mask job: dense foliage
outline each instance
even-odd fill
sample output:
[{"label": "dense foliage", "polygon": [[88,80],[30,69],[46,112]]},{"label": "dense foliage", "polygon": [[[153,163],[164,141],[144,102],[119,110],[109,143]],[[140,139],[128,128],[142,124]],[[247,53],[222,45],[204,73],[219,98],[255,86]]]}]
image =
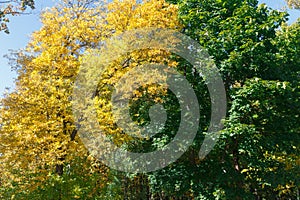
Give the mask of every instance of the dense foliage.
[{"label": "dense foliage", "polygon": [[[12,57],[13,68],[17,71],[16,89],[2,99],[1,110],[0,149],[0,199],[299,199],[300,153],[300,101],[300,20],[291,25],[286,24],[288,16],[285,12],[273,10],[255,0],[186,0],[166,2],[162,0],[152,0],[140,2],[129,0],[106,3],[84,0],[66,1],[41,15],[43,27],[34,33],[25,51],[21,51]],[[138,152],[150,152],[165,145],[173,139],[180,123],[180,104],[172,92],[156,85],[146,85],[135,91],[134,97],[130,102],[130,113],[133,120],[140,125],[146,125],[150,120],[149,108],[159,101],[166,110],[168,115],[164,129],[153,138],[139,139],[127,135],[116,125],[111,112],[111,101],[112,88],[128,71],[146,63],[164,64],[176,69],[190,82],[197,96],[201,115],[197,135],[193,144],[185,154],[174,163],[162,169],[147,173],[127,173],[110,169],[93,157],[83,144],[78,134],[79,125],[74,119],[72,111],[72,94],[79,67],[83,63],[98,64],[96,59],[83,52],[96,53],[90,49],[100,48],[104,41],[125,31],[149,27],[175,29],[194,39],[209,52],[222,76],[227,96],[228,110],[219,141],[212,151],[203,160],[199,159],[198,153],[209,125],[211,112],[211,100],[204,80],[186,60],[161,49],[145,49],[129,53],[118,58],[108,66],[92,98],[100,125],[113,142],[128,150]],[[88,76],[93,76],[94,72],[87,69]],[[126,89],[130,82],[126,82],[122,87]]]}]

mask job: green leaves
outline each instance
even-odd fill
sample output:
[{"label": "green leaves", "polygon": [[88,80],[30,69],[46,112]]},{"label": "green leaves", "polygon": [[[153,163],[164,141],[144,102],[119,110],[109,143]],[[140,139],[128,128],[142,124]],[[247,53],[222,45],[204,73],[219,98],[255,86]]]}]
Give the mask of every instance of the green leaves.
[{"label": "green leaves", "polygon": [[257,1],[214,1],[207,0],[199,2],[191,1],[185,1],[180,4],[180,18],[186,26],[185,33],[198,40],[200,44],[208,49],[211,56],[213,56],[218,67],[224,75],[224,81],[228,84],[232,84],[236,81],[240,82],[244,82],[247,78],[255,76],[263,76],[269,78],[269,70],[274,64],[273,54],[276,48],[272,42],[276,36],[275,33],[277,29],[286,19],[286,13],[275,11],[271,11],[264,5],[257,5]]},{"label": "green leaves", "polygon": [[[1,183],[1,198],[38,199],[112,199],[151,199],[295,199],[299,197],[300,123],[300,67],[300,21],[290,26],[286,25],[287,13],[273,10],[264,5],[259,5],[257,0],[192,0],[172,1],[178,5],[169,5],[163,1],[148,1],[141,4],[133,0],[127,1],[116,1],[103,7],[79,7],[86,1],[78,1],[78,8],[75,4],[52,9],[42,15],[43,28],[35,33],[25,52],[31,56],[19,55],[17,61],[19,66],[18,70],[17,91],[10,94],[2,100],[1,115],[3,122],[0,130],[1,148]],[[76,134],[76,130],[71,110],[72,89],[81,60],[81,54],[84,50],[103,44],[103,40],[121,32],[138,28],[153,27],[182,29],[182,32],[193,38],[209,51],[222,75],[227,93],[229,107],[224,129],[216,146],[205,159],[199,160],[198,153],[209,125],[211,112],[211,100],[205,82],[188,62],[163,50],[149,49],[130,52],[111,63],[98,85],[93,99],[82,100],[94,103],[100,124],[116,144],[134,152],[150,152],[163,147],[173,139],[180,122],[180,106],[175,94],[154,85],[146,85],[134,91],[134,97],[130,102],[130,116],[138,125],[146,125],[150,123],[150,107],[160,101],[167,112],[166,123],[161,132],[153,137],[134,141],[119,128],[113,120],[110,103],[112,88],[128,70],[145,63],[164,63],[176,68],[191,84],[199,102],[200,114],[199,129],[193,144],[181,158],[163,169],[146,174],[131,174],[109,170],[90,156]],[[8,6],[6,11],[0,11],[0,22],[4,23],[1,30],[7,30],[5,15],[11,14],[12,8]],[[18,8],[22,11],[28,7],[34,8],[34,1],[21,1]],[[84,83],[94,85],[86,81],[96,75],[95,71],[87,69]],[[123,85],[125,91],[131,83],[127,78]],[[89,61],[96,65],[96,58]],[[124,41],[120,41],[119,47],[123,47]],[[58,168],[63,170],[58,176]],[[110,51],[107,55],[115,57]],[[177,19],[177,7],[180,11]]]},{"label": "green leaves", "polygon": [[[299,22],[291,26],[284,25],[287,19],[287,13],[273,10],[264,5],[258,5],[258,1],[247,0],[243,1],[234,0],[226,1],[220,0],[216,1],[210,0],[186,0],[179,2],[179,18],[185,26],[183,32],[192,37],[209,50],[222,74],[228,97],[230,107],[223,132],[216,148],[209,154],[207,158],[199,163],[192,164],[183,158],[175,165],[167,168],[162,172],[157,172],[152,175],[164,184],[162,176],[175,177],[180,176],[192,181],[190,188],[194,188],[196,184],[201,192],[201,198],[214,198],[210,194],[222,194],[224,198],[233,199],[243,199],[264,198],[268,199],[281,198],[296,198],[297,187],[297,179],[292,175],[292,171],[299,173],[299,166],[290,163],[296,163],[300,156],[294,156],[299,154],[299,124],[300,97],[299,92]],[[209,119],[209,106],[205,106],[202,112],[203,119]],[[201,87],[201,80],[195,84],[201,94],[205,94],[205,88]],[[200,143],[203,134],[200,130],[195,145]],[[193,173],[186,175],[177,165]],[[166,180],[166,184],[170,185],[167,190],[171,192],[172,184]],[[178,70],[183,66],[179,65]],[[179,183],[174,182],[173,186]],[[197,145],[192,148],[197,149]],[[186,184],[186,180],[181,181]]]}]

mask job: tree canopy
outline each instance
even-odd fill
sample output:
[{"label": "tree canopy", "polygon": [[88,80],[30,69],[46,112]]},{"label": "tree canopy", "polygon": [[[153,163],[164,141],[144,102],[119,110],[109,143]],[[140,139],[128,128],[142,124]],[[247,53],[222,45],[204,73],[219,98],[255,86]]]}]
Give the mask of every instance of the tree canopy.
[{"label": "tree canopy", "polygon": [[[0,111],[1,120],[0,139],[0,198],[6,199],[179,199],[299,199],[300,151],[300,116],[300,67],[300,21],[287,25],[288,13],[271,9],[255,0],[187,0],[166,2],[162,0],[136,1],[132,0],[105,2],[85,0],[65,1],[41,15],[42,28],[34,33],[26,49],[11,56],[12,68],[17,71],[16,89],[2,99]],[[186,152],[175,162],[162,169],[145,173],[132,173],[119,171],[109,168],[89,152],[78,132],[82,127],[91,132],[95,129],[83,120],[76,121],[73,114],[74,89],[79,73],[84,73],[83,84],[90,84],[89,80],[98,74],[92,66],[97,66],[101,70],[105,69],[96,86],[92,96],[83,95],[82,103],[88,106],[82,108],[82,118],[95,111],[97,122],[110,140],[124,150],[140,153],[152,152],[163,147],[173,140],[180,126],[182,109],[176,95],[170,89],[154,84],[145,84],[131,92],[129,86],[138,82],[143,82],[148,73],[131,78],[130,70],[142,68],[148,64],[164,65],[176,70],[188,81],[194,91],[199,104],[200,118],[195,139]],[[185,59],[165,49],[146,48],[132,51],[115,58],[119,49],[130,49],[126,39],[110,44],[111,38],[121,38],[123,32],[147,28],[170,29],[180,32],[193,39],[206,49],[222,77],[227,97],[227,116],[223,119],[224,127],[214,148],[205,158],[200,159],[198,153],[205,137],[208,133],[213,103],[205,78]],[[141,138],[138,132],[130,135],[116,122],[124,119],[122,113],[113,112],[112,96],[115,92],[114,87],[126,92],[120,94],[119,99],[130,97],[129,106],[129,116],[138,126],[146,126],[151,122],[152,106],[159,103],[166,112],[165,126],[154,136]],[[33,1],[24,1],[21,8],[34,7]],[[101,55],[100,49],[106,45],[113,50]],[[106,66],[100,65],[99,57],[103,60],[114,60]],[[171,35],[166,41],[180,45],[180,41],[172,40]],[[103,154],[108,153],[104,146],[97,150]],[[116,114],[122,116],[116,120]]]}]

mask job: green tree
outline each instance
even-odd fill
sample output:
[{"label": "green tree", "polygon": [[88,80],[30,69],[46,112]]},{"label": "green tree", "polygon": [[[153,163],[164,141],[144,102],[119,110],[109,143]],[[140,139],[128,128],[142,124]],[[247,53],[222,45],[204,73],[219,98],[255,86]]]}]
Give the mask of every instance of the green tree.
[{"label": "green tree", "polygon": [[[1,114],[2,124],[0,132],[1,192],[1,198],[36,199],[98,199],[280,199],[299,199],[299,160],[300,128],[299,45],[300,29],[299,21],[291,26],[286,25],[287,13],[275,11],[253,0],[192,0],[176,1],[177,5],[171,5],[163,1],[152,1],[138,2],[134,0],[118,1],[101,5],[96,5],[87,0],[70,1],[47,12],[42,15],[43,28],[34,33],[26,51],[17,55],[17,64],[16,69],[19,75],[16,84],[16,90],[2,100]],[[147,85],[134,92],[134,97],[130,103],[130,113],[133,120],[142,125],[149,123],[149,108],[157,101],[161,101],[169,114],[163,131],[151,139],[135,140],[126,136],[116,125],[112,118],[110,99],[111,89],[126,72],[143,63],[163,63],[176,68],[191,83],[200,103],[200,115],[199,129],[194,143],[180,159],[161,170],[145,174],[132,174],[109,170],[94,159],[85,148],[78,136],[76,124],[73,118],[71,106],[73,87],[80,63],[97,64],[97,60],[81,55],[85,50],[103,45],[103,40],[128,30],[154,26],[160,28],[182,29],[183,32],[196,40],[209,51],[221,73],[224,81],[228,99],[228,111],[224,129],[214,150],[201,161],[197,155],[210,122],[211,102],[205,82],[187,61],[162,50],[146,49],[131,52],[117,59],[110,65],[99,83],[91,101],[96,107],[99,123],[115,143],[135,152],[146,152],[153,151],[165,145],[172,140],[180,123],[180,106],[177,98],[171,91],[162,90],[154,85]],[[87,67],[86,71],[90,77],[96,74]],[[130,83],[122,85],[125,89]],[[119,45],[124,45],[124,41],[120,41]]]},{"label": "green tree", "polygon": [[[299,55],[299,23],[289,27],[284,25],[287,19],[286,13],[273,10],[255,0],[246,0],[242,1],[234,0],[226,1],[202,0],[187,0],[176,2],[179,6],[179,17],[184,25],[183,32],[196,40],[209,51],[222,75],[227,93],[229,109],[222,134],[217,146],[203,161],[197,161],[197,152],[194,157],[189,156],[198,150],[209,119],[209,106],[203,106],[202,114],[206,115],[200,125],[198,141],[190,152],[176,163],[150,175],[152,186],[157,193],[163,193],[168,196],[180,196],[191,193],[194,198],[207,199],[221,198],[230,199],[253,199],[298,198],[299,186],[297,179],[299,175],[299,118],[299,58],[295,55]],[[201,98],[201,104],[209,105],[209,98]],[[186,67],[186,63],[181,63],[178,69]],[[203,88],[199,90],[202,95],[207,94]],[[198,89],[202,83],[198,81]]]}]

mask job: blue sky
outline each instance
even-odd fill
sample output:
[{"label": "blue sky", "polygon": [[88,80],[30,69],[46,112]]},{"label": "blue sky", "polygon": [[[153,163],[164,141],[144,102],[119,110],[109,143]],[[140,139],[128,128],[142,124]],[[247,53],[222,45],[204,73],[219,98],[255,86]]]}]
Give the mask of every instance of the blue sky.
[{"label": "blue sky", "polygon": [[4,32],[0,32],[0,98],[4,92],[6,87],[14,88],[14,79],[17,75],[11,71],[10,67],[8,64],[8,59],[3,56],[8,54],[10,49],[12,50],[16,50],[24,48],[28,42],[30,38],[30,34],[34,31],[40,29],[41,25],[39,18],[41,11],[46,8],[54,5],[54,1],[50,0],[42,0],[37,2],[36,9],[30,12],[30,14],[26,15],[11,17],[9,25],[10,34],[5,34]]},{"label": "blue sky", "polygon": [[[55,1],[53,0],[40,0],[42,1],[37,1],[36,10],[32,11],[32,14],[28,15],[24,15],[11,18],[11,22],[9,24],[11,34],[6,34],[0,31],[0,97],[5,91],[5,87],[14,88],[14,79],[17,75],[11,71],[10,67],[8,64],[8,60],[5,58],[3,56],[9,53],[9,49],[16,50],[24,48],[30,39],[30,35],[33,31],[38,30],[41,26],[39,19],[39,15],[41,11],[47,7],[53,6]],[[283,0],[260,0],[260,3],[265,3],[269,6],[275,9],[281,9],[286,6],[285,1]],[[300,15],[300,11],[294,10],[289,10],[290,15],[290,22],[295,21]]]}]

